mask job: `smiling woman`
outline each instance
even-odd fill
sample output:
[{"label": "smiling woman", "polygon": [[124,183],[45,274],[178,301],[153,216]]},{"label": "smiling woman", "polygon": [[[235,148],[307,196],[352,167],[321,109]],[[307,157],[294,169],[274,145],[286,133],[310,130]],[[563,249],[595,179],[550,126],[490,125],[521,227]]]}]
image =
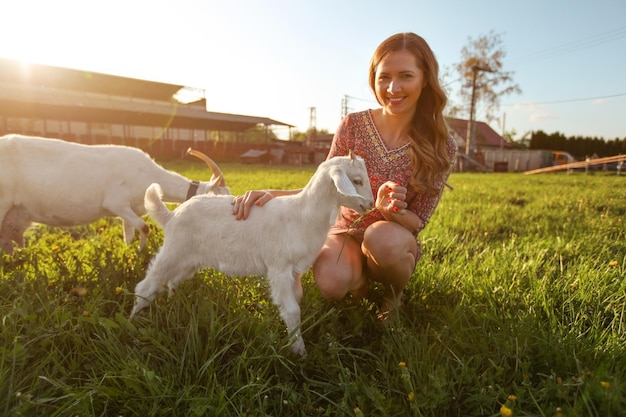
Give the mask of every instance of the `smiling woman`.
[{"label": "smiling woman", "polygon": [[[375,94],[378,101],[383,107],[383,113],[398,117],[404,113],[410,120],[416,110],[419,99],[426,82],[423,69],[418,64],[416,56],[407,50],[400,50],[390,54],[378,64],[375,73]],[[386,144],[393,148],[400,146],[407,142],[406,137],[404,142],[400,139],[392,137],[391,132],[381,130],[387,126],[380,125],[378,130]],[[401,136],[405,136],[408,132],[398,132]]]}]

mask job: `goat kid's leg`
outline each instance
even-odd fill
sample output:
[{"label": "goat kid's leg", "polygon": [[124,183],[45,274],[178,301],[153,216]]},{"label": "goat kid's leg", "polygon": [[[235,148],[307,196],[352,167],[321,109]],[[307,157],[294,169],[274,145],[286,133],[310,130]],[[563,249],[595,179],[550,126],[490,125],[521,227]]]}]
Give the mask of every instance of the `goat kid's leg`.
[{"label": "goat kid's leg", "polygon": [[293,272],[294,279],[293,284],[293,289],[294,295],[298,304],[300,304],[303,295],[302,280],[301,282],[302,276],[302,274]]},{"label": "goat kid's leg", "polygon": [[123,222],[123,237],[126,244],[130,245],[134,238],[134,231],[137,230],[140,234],[140,246],[142,249],[145,245],[149,229],[148,225],[128,206],[122,207],[107,207],[105,202],[105,208],[113,214],[121,218]]},{"label": "goat kid's leg", "polygon": [[9,229],[8,224],[9,220],[7,219],[11,216],[7,215],[11,209],[0,204],[0,220],[1,224],[0,233],[0,248],[9,255],[13,255],[13,238],[12,234]]},{"label": "goat kid's leg", "polygon": [[0,249],[9,255],[13,255],[13,246],[12,239],[6,236],[0,231]]},{"label": "goat kid's leg", "polygon": [[286,325],[288,333],[294,340],[291,347],[294,352],[306,357],[306,351],[300,328],[301,318],[301,314],[299,302],[299,295],[296,290],[297,286],[295,282],[296,278],[291,270],[277,272],[268,271],[268,278],[270,282],[271,296],[273,301],[278,308],[282,319]]},{"label": "goat kid's leg", "polygon": [[13,241],[17,243],[18,247],[24,247],[24,233],[31,224],[30,219],[26,211],[22,207],[12,206],[5,214],[2,220],[0,231],[0,248],[9,254],[13,254]]},{"label": "goat kid's leg", "polygon": [[131,313],[131,319],[137,313],[149,305],[159,293],[167,287],[171,296],[176,287],[182,282],[192,277],[196,269],[174,251],[166,250],[162,247],[150,264],[145,278],[136,285],[135,290],[135,304]]},{"label": "goat kid's leg", "polygon": [[140,229],[136,229],[135,225],[128,221],[122,218],[123,222],[123,237],[126,244],[130,245],[134,237],[135,229],[139,231],[139,235],[140,243],[139,247],[142,249],[146,246],[148,234],[149,234],[149,226],[144,222]]},{"label": "goat kid's leg", "polygon": [[7,228],[4,224],[0,230],[0,249],[9,255],[13,255],[13,238],[14,238]]}]

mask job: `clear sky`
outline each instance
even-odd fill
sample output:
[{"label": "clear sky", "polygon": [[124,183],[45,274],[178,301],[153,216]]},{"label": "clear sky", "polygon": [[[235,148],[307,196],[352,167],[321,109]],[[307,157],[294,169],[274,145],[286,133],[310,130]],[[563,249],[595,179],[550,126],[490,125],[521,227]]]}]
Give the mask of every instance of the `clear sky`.
[{"label": "clear sky", "polygon": [[[349,111],[378,107],[367,84],[367,65],[376,46],[389,35],[403,31],[417,32],[430,43],[443,69],[461,61],[461,49],[473,39],[493,31],[500,34],[505,51],[504,69],[512,72],[523,93],[502,98],[499,121],[490,124],[498,132],[515,130],[517,139],[530,130],[606,138],[626,138],[626,0],[449,0],[445,1],[403,0],[106,0],[3,0],[0,4],[0,56],[34,62],[183,85],[206,89],[208,110],[267,117],[291,124],[303,131],[309,127],[311,107],[316,107],[316,127],[334,132],[341,117],[343,96],[348,96]],[[477,120],[481,120],[481,108],[477,108]]]}]

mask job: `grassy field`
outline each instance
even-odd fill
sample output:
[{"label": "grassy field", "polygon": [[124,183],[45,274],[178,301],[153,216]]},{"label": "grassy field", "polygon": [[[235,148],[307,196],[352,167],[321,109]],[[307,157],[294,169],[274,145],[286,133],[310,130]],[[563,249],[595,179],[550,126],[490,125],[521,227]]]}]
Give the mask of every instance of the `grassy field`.
[{"label": "grassy field", "polygon": [[[266,281],[255,276],[236,280],[207,269],[181,286],[173,298],[160,297],[148,312],[129,322],[135,284],[144,277],[147,264],[163,240],[156,226],[146,250],[123,246],[120,222],[112,218],[69,231],[38,226],[27,231],[27,246],[12,257],[0,253],[0,416],[529,416],[623,416],[626,412],[626,177],[608,173],[529,175],[513,174],[453,174],[437,212],[421,236],[423,255],[406,292],[406,304],[399,317],[384,329],[375,318],[383,289],[373,286],[368,301],[331,303],[321,298],[309,273],[304,277],[303,332],[309,355],[304,361],[290,352],[284,327],[268,297]],[[314,168],[227,165],[221,167],[234,194],[258,187],[293,188],[305,185]],[[165,165],[197,179],[209,176],[199,163]]]}]

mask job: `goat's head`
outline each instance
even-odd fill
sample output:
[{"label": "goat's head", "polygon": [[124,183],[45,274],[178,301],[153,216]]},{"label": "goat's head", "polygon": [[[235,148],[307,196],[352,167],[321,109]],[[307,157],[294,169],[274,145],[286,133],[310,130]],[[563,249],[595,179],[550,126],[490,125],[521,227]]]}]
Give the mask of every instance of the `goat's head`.
[{"label": "goat's head", "polygon": [[212,176],[209,182],[210,186],[209,188],[213,194],[218,195],[230,195],[231,193],[229,189],[226,185],[223,175],[217,163],[205,154],[199,151],[194,150],[189,148],[186,153],[187,155],[191,155],[196,157],[200,159],[205,162],[212,172]]},{"label": "goat's head", "polygon": [[359,213],[363,213],[373,208],[375,203],[365,163],[361,157],[357,156],[350,152],[349,156],[343,156],[335,157],[325,162],[329,165],[328,172],[340,196],[339,203],[342,206],[353,209]]}]

